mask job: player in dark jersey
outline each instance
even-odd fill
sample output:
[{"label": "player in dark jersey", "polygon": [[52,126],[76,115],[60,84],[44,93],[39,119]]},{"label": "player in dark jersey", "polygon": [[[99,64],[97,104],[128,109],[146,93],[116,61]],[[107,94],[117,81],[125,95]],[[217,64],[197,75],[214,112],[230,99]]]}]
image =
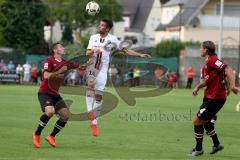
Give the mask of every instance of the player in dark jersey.
[{"label": "player in dark jersey", "polygon": [[214,145],[210,154],[214,154],[219,151],[223,149],[223,145],[219,141],[216,132],[214,128],[214,123],[211,123],[211,120],[215,117],[218,112],[223,106],[226,100],[227,96],[227,91],[226,86],[228,86],[236,95],[239,91],[239,87],[238,89],[235,85],[235,80],[233,70],[222,61],[218,59],[215,53],[215,46],[213,42],[209,41],[202,42],[201,52],[202,52],[201,56],[205,58],[205,66],[202,71],[202,75],[204,79],[193,89],[193,95],[197,97],[199,89],[205,87],[203,104],[201,105],[196,117],[193,120],[195,136],[196,143],[196,147],[191,151],[190,156],[198,156],[203,154],[203,150],[202,145],[204,130],[205,129],[207,133],[212,139]]},{"label": "player in dark jersey", "polygon": [[58,114],[60,118],[57,121],[53,130],[51,134],[45,138],[48,143],[53,147],[56,147],[55,138],[56,134],[65,126],[69,118],[69,110],[59,93],[59,89],[64,79],[67,70],[84,67],[85,66],[80,66],[69,61],[66,61],[62,58],[65,53],[64,47],[59,43],[55,43],[52,47],[52,57],[47,58],[44,63],[43,68],[43,76],[41,84],[38,93],[38,97],[42,110],[44,113],[40,118],[38,127],[32,134],[33,139],[33,143],[36,148],[40,148],[40,135],[42,131],[50,119],[54,114]]}]

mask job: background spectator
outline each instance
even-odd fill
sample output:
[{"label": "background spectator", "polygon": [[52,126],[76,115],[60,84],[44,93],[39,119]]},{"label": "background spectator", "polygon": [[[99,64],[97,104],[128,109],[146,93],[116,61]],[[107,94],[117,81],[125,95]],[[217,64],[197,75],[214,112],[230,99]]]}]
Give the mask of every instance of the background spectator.
[{"label": "background spectator", "polygon": [[78,72],[75,68],[74,71],[73,69],[70,73],[70,76],[68,84],[72,86],[75,86]]},{"label": "background spectator", "polygon": [[162,71],[159,67],[157,67],[154,72],[155,78],[155,86],[158,87],[162,87],[161,81],[162,83],[161,79],[163,75],[164,71],[163,73],[163,69]]},{"label": "background spectator", "polygon": [[193,81],[194,73],[194,69],[192,67],[188,67],[190,68],[187,70],[187,84],[186,88],[191,88]]},{"label": "background spectator", "polygon": [[8,68],[7,64],[4,64],[3,68],[3,72],[4,74],[8,74]]},{"label": "background spectator", "polygon": [[5,60],[1,59],[0,64],[0,74],[4,73],[3,72],[4,65],[4,61]]},{"label": "background spectator", "polygon": [[16,74],[20,75],[19,76],[20,84],[23,80],[23,68],[19,63],[18,66],[16,68]]},{"label": "background spectator", "polygon": [[134,72],[133,68],[130,68],[128,75],[129,86],[132,87],[134,86],[134,79],[133,72]]},{"label": "background spectator", "polygon": [[79,85],[81,85],[85,84],[85,76],[86,70],[81,68],[80,70],[79,68]]},{"label": "background spectator", "polygon": [[31,68],[31,82],[37,84],[38,80],[38,73],[36,64],[33,64]]},{"label": "background spectator", "polygon": [[8,72],[9,74],[13,74],[15,69],[15,67],[12,61],[9,61],[9,63],[7,67],[8,67]]},{"label": "background spectator", "polygon": [[110,79],[112,82],[114,84],[116,80],[116,76],[118,72],[117,69],[113,63],[109,69],[109,75]]},{"label": "background spectator", "polygon": [[134,86],[139,86],[140,84],[140,78],[141,70],[136,66],[134,69],[133,73],[134,81]]},{"label": "background spectator", "polygon": [[29,82],[30,78],[31,65],[27,62],[23,65],[24,73],[24,77],[23,81],[25,82]]}]

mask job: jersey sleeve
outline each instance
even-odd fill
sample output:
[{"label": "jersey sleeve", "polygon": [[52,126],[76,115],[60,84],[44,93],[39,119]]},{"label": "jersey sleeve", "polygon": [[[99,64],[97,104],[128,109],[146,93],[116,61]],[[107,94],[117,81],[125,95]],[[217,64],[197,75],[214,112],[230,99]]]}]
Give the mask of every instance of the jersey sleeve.
[{"label": "jersey sleeve", "polygon": [[224,70],[227,65],[222,61],[217,58],[212,57],[212,58],[209,59],[206,64],[208,66],[206,67],[211,67],[217,69],[219,71],[220,71]]},{"label": "jersey sleeve", "polygon": [[88,46],[87,49],[93,49],[93,45],[94,39],[93,41],[93,36],[91,36],[89,40]]},{"label": "jersey sleeve", "polygon": [[75,64],[74,62],[68,61],[66,62],[67,68],[68,70],[73,69],[79,68],[79,64]]},{"label": "jersey sleeve", "polygon": [[44,63],[43,66],[43,72],[47,71],[48,72],[52,72],[53,70],[53,65],[50,60],[47,59]]}]

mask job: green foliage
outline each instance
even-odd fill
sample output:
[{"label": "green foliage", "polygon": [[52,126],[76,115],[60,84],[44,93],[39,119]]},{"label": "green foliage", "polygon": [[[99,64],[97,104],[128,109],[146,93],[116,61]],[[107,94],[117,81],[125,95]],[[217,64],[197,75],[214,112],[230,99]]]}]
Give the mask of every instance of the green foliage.
[{"label": "green foliage", "polygon": [[8,0],[0,4],[0,21],[1,25],[0,30],[0,38],[3,45],[4,42],[4,45],[26,51],[28,51],[33,47],[44,41],[44,32],[43,28],[47,20],[48,16],[48,11],[46,7],[41,0]]},{"label": "green foliage", "polygon": [[88,15],[85,10],[86,4],[90,1],[88,0],[80,0],[82,1],[76,0],[45,0],[44,2],[49,6],[53,20],[59,20],[65,25],[71,27],[71,29],[77,29],[84,30],[97,24],[97,23],[100,19],[105,18],[111,19],[115,21],[120,21],[122,17],[122,9],[121,5],[116,1],[118,0],[104,0],[98,1],[99,4],[101,8],[100,14],[93,16]]},{"label": "green foliage", "polygon": [[200,46],[200,42],[196,42],[190,41],[183,42],[176,40],[163,40],[155,46],[156,47],[152,49],[152,53],[157,56],[164,57],[177,57],[179,56],[179,52],[183,49],[188,46],[192,47],[196,47]]},{"label": "green foliage", "polygon": [[69,59],[70,57],[70,59],[78,56],[85,55],[85,49],[82,44],[77,44],[79,45],[75,44],[69,44],[65,46],[65,47],[67,51],[67,55]]},{"label": "green foliage", "polygon": [[191,41],[190,41],[183,42],[184,46],[187,47],[197,47],[201,46],[201,42],[197,41],[198,42]]},{"label": "green foliage", "polygon": [[153,54],[158,55],[156,56],[167,57],[175,57],[179,55],[179,51],[182,49],[184,49],[184,44],[183,46],[182,42],[175,40],[166,40],[162,41],[156,45],[156,46],[153,50]]}]

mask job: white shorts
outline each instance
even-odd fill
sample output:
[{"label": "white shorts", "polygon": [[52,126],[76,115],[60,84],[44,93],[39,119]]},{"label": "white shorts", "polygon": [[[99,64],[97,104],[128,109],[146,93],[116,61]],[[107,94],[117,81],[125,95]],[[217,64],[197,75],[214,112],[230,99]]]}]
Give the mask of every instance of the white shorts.
[{"label": "white shorts", "polygon": [[94,89],[98,91],[102,91],[103,92],[105,88],[107,80],[107,73],[103,72],[100,71],[95,80],[95,88]]},{"label": "white shorts", "polygon": [[105,88],[107,81],[107,70],[103,69],[99,70],[91,68],[87,69],[87,83],[93,83],[94,85],[94,90],[101,91],[103,92]]}]

